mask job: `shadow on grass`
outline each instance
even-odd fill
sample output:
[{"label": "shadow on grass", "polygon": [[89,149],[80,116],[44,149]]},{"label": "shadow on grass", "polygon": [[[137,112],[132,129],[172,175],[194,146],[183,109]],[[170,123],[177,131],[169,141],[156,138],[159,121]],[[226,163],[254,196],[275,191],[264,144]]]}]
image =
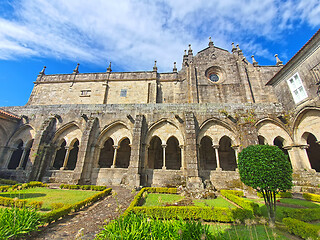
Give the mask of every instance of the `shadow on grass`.
[{"label": "shadow on grass", "polygon": [[0,194],[1,197],[13,198],[26,199],[32,198],[43,197],[47,195],[43,193],[19,193],[21,194],[17,193],[7,193],[5,194]]}]

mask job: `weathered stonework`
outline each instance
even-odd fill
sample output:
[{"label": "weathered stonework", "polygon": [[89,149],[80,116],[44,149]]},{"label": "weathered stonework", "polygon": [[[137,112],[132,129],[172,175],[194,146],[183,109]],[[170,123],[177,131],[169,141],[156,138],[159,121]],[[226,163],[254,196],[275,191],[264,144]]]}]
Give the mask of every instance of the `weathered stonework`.
[{"label": "weathered stonework", "polygon": [[[170,186],[184,184],[192,188],[201,188],[206,180],[211,182],[217,188],[230,188],[241,187],[237,165],[237,155],[244,147],[254,144],[266,144],[277,145],[288,154],[294,171],[296,184],[306,184],[307,179],[312,179],[307,185],[319,184],[320,167],[316,160],[320,135],[320,118],[319,97],[312,87],[315,76],[315,66],[319,65],[319,31],[286,66],[260,66],[255,62],[250,64],[238,48],[233,48],[232,53],[214,46],[211,41],[208,47],[194,56],[191,48],[183,58],[183,66],[179,72],[165,73],[158,73],[155,65],[153,71],[114,73],[110,69],[104,73],[82,73],[45,75],[43,71],[39,74],[27,105],[22,107],[3,107],[0,113],[0,177],[14,178],[22,181],[35,180],[81,184],[144,186]],[[298,104],[290,100],[291,92],[285,80],[297,70],[308,94],[308,99]]]}]

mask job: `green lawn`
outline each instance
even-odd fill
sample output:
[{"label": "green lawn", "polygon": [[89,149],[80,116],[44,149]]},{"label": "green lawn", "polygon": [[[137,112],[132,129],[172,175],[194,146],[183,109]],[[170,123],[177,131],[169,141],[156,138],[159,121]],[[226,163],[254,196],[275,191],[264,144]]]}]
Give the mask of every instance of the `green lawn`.
[{"label": "green lawn", "polygon": [[[288,204],[305,207],[306,208],[319,208],[320,206],[319,204],[305,200],[289,198],[282,198],[278,200],[280,200],[280,203]],[[253,201],[259,204],[261,211],[263,216],[267,218],[268,216],[267,209],[264,203],[263,197],[258,199],[247,199]],[[283,210],[286,209],[291,208],[292,207],[288,207],[277,205],[276,212],[276,220],[278,221],[282,221],[283,215]]]},{"label": "green lawn", "polygon": [[15,198],[16,197],[20,199],[25,199],[29,202],[36,201],[43,201],[43,205],[41,210],[51,210],[50,204],[55,203],[73,204],[96,194],[98,192],[94,191],[73,190],[51,189],[40,187],[36,188],[31,188],[23,190],[18,191],[4,192],[0,193],[0,196],[5,197]]},{"label": "green lawn", "polygon": [[195,206],[206,207],[204,206],[215,207],[234,208],[236,208],[237,207],[220,196],[219,196],[215,199],[207,199],[195,200],[193,201],[195,205]]},{"label": "green lawn", "polygon": [[[147,207],[152,206],[163,206],[167,203],[171,204],[178,201],[182,199],[184,199],[184,197],[179,195],[173,194],[167,194],[149,193],[145,199],[143,206]],[[193,200],[195,206],[206,207],[204,206],[215,207],[236,208],[236,206],[219,196],[218,198],[214,199],[205,199]]]},{"label": "green lawn", "polygon": [[173,194],[155,194],[151,193],[150,195],[149,193],[145,199],[145,203],[142,205],[146,207],[153,206],[162,206],[166,203],[173,203],[180,200],[184,198],[184,197],[179,195]]},{"label": "green lawn", "polygon": [[[248,226],[242,225],[220,224],[210,224],[209,230],[217,237],[220,237],[217,239],[239,239],[243,240],[250,239],[260,239],[258,240],[273,239],[286,240],[291,238],[286,237],[286,235],[277,229],[272,229],[267,226],[265,227],[262,225],[254,225]],[[267,231],[269,233],[266,233],[266,229]]]}]

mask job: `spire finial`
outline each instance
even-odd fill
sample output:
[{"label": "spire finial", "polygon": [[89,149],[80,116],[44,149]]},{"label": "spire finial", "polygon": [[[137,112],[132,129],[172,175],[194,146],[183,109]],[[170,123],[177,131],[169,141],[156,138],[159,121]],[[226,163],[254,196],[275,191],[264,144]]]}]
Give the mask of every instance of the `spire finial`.
[{"label": "spire finial", "polygon": [[192,49],[191,48],[191,44],[189,44],[188,55],[193,55]]},{"label": "spire finial", "polygon": [[252,58],[252,62],[253,66],[257,66],[258,64],[258,63],[255,59],[253,54],[251,57]]},{"label": "spire finial", "polygon": [[187,55],[187,50],[184,50],[184,55]]},{"label": "spire finial", "polygon": [[107,73],[111,73],[112,69],[111,68],[111,63],[110,61],[108,68],[107,69]]},{"label": "spire finial", "polygon": [[174,62],[173,72],[177,72],[176,62]]},{"label": "spire finial", "polygon": [[234,44],[234,42],[231,43],[232,47],[232,52],[235,52],[237,49]]},{"label": "spire finial", "polygon": [[276,66],[282,66],[283,64],[283,62],[278,58],[278,54],[275,54],[276,60]]},{"label": "spire finial", "polygon": [[153,61],[156,62],[154,64],[153,71],[157,72],[157,64],[156,66],[157,61]]},{"label": "spire finial", "polygon": [[79,73],[79,66],[80,64],[78,62],[76,67],[73,71],[74,75],[75,74]]},{"label": "spire finial", "polygon": [[239,44],[237,44],[236,47],[237,47],[237,51],[239,55],[243,55],[242,51],[239,46]]},{"label": "spire finial", "polygon": [[41,71],[40,73],[39,71],[39,75],[45,75],[45,71],[46,67],[45,65],[42,70]]},{"label": "spire finial", "polygon": [[211,36],[209,38],[209,42],[208,46],[211,47],[213,47],[214,46]]}]

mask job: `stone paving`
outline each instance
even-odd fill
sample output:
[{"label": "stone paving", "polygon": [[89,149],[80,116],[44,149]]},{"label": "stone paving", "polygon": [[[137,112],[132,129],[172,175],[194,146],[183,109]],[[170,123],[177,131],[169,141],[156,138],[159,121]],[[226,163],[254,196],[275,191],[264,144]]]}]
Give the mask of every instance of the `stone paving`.
[{"label": "stone paving", "polygon": [[[72,214],[60,220],[45,227],[40,228],[40,231],[32,234],[28,239],[38,240],[42,239],[49,240],[56,239],[54,240],[67,239],[82,239],[80,240],[94,239],[95,235],[100,232],[105,223],[119,217],[120,213],[124,211],[130,204],[134,197],[135,193],[133,193],[129,190],[121,187],[112,187],[113,191],[117,193],[115,196],[110,195],[100,201],[89,207],[78,212]],[[120,206],[121,211],[118,210]]]}]

